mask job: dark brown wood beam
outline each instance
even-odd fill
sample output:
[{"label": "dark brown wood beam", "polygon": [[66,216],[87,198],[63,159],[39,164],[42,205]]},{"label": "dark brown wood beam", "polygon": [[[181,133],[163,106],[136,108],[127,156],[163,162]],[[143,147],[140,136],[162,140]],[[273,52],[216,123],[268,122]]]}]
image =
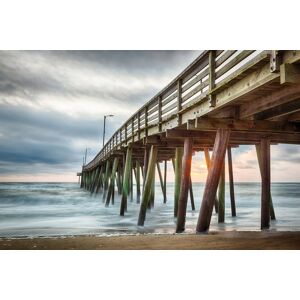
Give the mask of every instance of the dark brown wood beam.
[{"label": "dark brown wood beam", "polygon": [[[211,131],[215,131],[220,128],[225,129],[229,129],[232,131],[241,131],[262,132],[300,132],[300,128],[299,124],[290,122],[266,121],[259,118],[258,120],[245,120],[229,118],[223,119],[211,118],[207,117],[203,117],[198,119],[195,128],[188,128],[192,130]],[[300,109],[300,100],[297,104],[297,109]]]},{"label": "dark brown wood beam", "polygon": [[258,113],[254,115],[254,119],[257,120],[266,120],[286,115],[300,110],[300,98],[290,102],[276,106],[266,110],[259,112]]},{"label": "dark brown wood beam", "polygon": [[251,118],[256,114],[263,111],[289,102],[300,98],[300,84],[292,84],[271,93],[266,96],[262,96],[251,100],[250,102],[246,102],[240,105],[240,119]]}]

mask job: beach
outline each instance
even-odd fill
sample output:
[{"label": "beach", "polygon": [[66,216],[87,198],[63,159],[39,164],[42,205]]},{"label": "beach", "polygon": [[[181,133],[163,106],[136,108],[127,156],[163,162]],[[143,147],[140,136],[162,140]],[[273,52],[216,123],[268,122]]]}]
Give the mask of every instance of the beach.
[{"label": "beach", "polygon": [[230,232],[211,232],[208,234],[158,234],[131,235],[111,236],[80,236],[58,237],[49,237],[45,238],[41,237],[33,238],[0,238],[0,250],[300,250],[300,232],[274,232],[270,231],[244,232],[232,231]]}]

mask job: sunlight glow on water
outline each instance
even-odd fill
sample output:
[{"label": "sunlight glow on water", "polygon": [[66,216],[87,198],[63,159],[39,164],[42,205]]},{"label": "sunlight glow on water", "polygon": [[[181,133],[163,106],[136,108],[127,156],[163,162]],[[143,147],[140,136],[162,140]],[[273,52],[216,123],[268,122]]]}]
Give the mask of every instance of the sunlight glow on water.
[{"label": "sunlight glow on water", "polygon": [[[106,209],[102,200],[102,194],[92,195],[88,192],[79,188],[78,184],[72,183],[0,183],[0,237],[70,235],[89,234],[103,235],[112,234],[161,233],[174,233],[176,221],[173,216],[173,183],[168,184],[167,191],[167,204],[163,204],[162,196],[159,183],[156,185],[155,207],[150,211],[148,211],[144,228],[136,226],[139,212],[139,204],[135,203],[135,198],[132,203],[128,198],[128,211],[124,217],[119,217],[120,199],[119,195],[115,199],[115,204]],[[231,218],[230,208],[229,189],[226,185],[226,215],[224,224],[217,224],[217,215],[213,213],[210,230],[260,230],[260,183],[235,183],[235,189],[237,212],[237,218]],[[271,230],[300,230],[300,183],[272,183],[272,196],[277,220],[271,222]],[[195,231],[204,186],[202,182],[193,184],[196,209],[195,213],[191,210],[190,201],[188,205],[186,228],[187,234]]]}]

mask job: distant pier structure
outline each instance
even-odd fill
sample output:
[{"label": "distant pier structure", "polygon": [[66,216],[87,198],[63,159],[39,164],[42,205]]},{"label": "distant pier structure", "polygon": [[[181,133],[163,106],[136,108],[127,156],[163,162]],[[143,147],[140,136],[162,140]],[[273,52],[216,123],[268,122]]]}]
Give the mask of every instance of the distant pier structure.
[{"label": "distant pier structure", "polygon": [[177,219],[176,232],[184,232],[188,197],[194,210],[195,208],[191,176],[192,157],[195,152],[204,151],[208,171],[196,228],[196,232],[208,232],[213,210],[218,214],[218,222],[224,222],[225,216],[224,204],[225,198],[225,158],[227,154],[231,209],[232,217],[236,216],[232,161],[231,149],[240,145],[255,145],[261,177],[261,229],[269,228],[271,219],[276,219],[271,194],[270,145],[279,143],[300,144],[300,51],[288,51],[270,50],[256,51],[206,50],[171,82],[127,120],[113,135],[92,161],[83,167],[82,172],[77,174],[81,176],[80,185],[92,193],[100,193],[106,206],[113,204],[115,193],[121,194],[120,216],[126,215],[128,198],[132,200],[134,177],[136,184],[136,200],[140,205],[140,211],[137,217],[137,225],[144,226],[147,212],[154,204],[155,194],[154,190],[155,172],[157,168],[164,203],[166,202],[167,174],[167,161],[172,161],[175,177],[174,199],[167,199],[174,202],[174,215]]}]

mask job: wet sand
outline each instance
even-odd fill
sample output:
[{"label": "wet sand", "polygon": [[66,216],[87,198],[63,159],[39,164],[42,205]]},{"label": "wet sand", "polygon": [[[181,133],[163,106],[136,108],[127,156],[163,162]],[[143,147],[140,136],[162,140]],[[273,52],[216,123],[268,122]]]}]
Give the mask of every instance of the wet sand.
[{"label": "wet sand", "polygon": [[176,234],[157,235],[149,234],[145,235],[103,236],[81,236],[59,237],[35,238],[14,238],[16,239],[4,238],[0,238],[0,250],[69,250],[73,249],[80,250],[166,250],[198,250],[237,249],[241,250],[245,249],[254,250],[279,250],[292,249],[296,250],[300,249],[300,232],[212,232],[208,234]]}]

